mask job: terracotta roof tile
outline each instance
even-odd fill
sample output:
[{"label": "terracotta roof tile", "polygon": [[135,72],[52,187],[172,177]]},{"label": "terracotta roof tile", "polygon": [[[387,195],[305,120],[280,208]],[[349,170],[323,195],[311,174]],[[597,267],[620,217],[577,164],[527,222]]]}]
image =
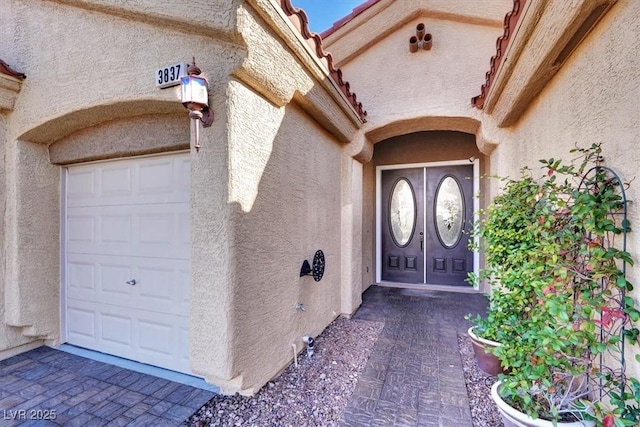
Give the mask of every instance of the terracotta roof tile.
[{"label": "terracotta roof tile", "polygon": [[325,38],[331,34],[363,12],[374,4],[381,0],[368,0],[353,9],[351,13],[347,15],[333,23],[332,27],[320,33],[321,37]]},{"label": "terracotta roof tile", "polygon": [[[322,37],[318,34],[310,31],[308,24],[309,22],[306,13],[301,9],[296,8],[291,2],[291,0],[280,0],[280,4],[282,9],[310,46],[315,49],[315,53],[320,60],[329,70],[330,76],[355,110],[362,122],[366,122],[367,113],[363,108],[362,103],[358,102],[356,94],[351,92],[349,83],[343,79],[342,71],[338,68],[334,68],[332,55],[328,52],[325,52],[323,48]],[[370,2],[376,2],[379,0],[370,0]]]},{"label": "terracotta roof tile", "polygon": [[511,37],[514,31],[522,11],[527,0],[513,0],[513,9],[505,15],[504,22],[504,30],[503,35],[498,38],[496,44],[496,54],[490,59],[490,68],[486,75],[485,82],[481,87],[481,94],[472,98],[472,104],[479,109],[483,109],[486,96],[496,75],[497,71],[505,53]]},{"label": "terracotta roof tile", "polygon": [[26,75],[22,73],[16,71],[11,68],[10,67],[7,63],[0,59],[0,73],[22,80],[27,77],[26,76]]}]

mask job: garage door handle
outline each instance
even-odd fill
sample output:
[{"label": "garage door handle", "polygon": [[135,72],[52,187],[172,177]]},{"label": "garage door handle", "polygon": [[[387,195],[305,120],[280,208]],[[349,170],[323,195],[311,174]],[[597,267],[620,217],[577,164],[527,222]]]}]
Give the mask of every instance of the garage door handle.
[{"label": "garage door handle", "polygon": [[132,285],[132,286],[136,284],[136,280],[135,279],[131,279],[133,280],[130,280],[126,282],[128,285]]}]

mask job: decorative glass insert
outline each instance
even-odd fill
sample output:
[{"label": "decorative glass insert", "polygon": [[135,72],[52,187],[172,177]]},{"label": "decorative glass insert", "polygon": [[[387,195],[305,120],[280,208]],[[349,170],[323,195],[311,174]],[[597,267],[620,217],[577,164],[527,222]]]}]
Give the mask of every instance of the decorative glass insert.
[{"label": "decorative glass insert", "polygon": [[446,176],[441,181],[436,192],[435,203],[435,227],[440,240],[443,246],[447,248],[453,248],[458,242],[462,234],[464,222],[464,199],[461,187],[456,179],[451,176]]},{"label": "decorative glass insert", "polygon": [[400,178],[395,184],[392,191],[389,204],[389,224],[394,242],[400,247],[404,247],[408,245],[415,229],[416,221],[416,204],[415,195],[412,187],[408,180],[404,178]]}]

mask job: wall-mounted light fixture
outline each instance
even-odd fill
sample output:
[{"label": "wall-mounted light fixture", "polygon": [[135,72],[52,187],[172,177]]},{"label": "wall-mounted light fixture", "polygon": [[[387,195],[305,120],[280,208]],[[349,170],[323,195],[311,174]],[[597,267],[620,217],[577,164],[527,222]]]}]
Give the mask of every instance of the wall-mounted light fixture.
[{"label": "wall-mounted light fixture", "polygon": [[317,282],[321,280],[324,274],[325,266],[325,259],[324,254],[322,250],[317,250],[315,254],[313,259],[313,263],[311,265],[308,260],[304,260],[300,272],[300,277],[304,276],[309,275],[313,276],[314,280]]},{"label": "wall-mounted light fixture", "polygon": [[189,111],[189,116],[192,120],[195,130],[195,150],[199,151],[199,120],[203,127],[210,127],[214,119],[214,114],[208,105],[208,84],[205,78],[200,76],[201,71],[195,64],[195,57],[192,64],[187,67],[187,76],[180,78],[181,90],[181,99],[183,104]]},{"label": "wall-mounted light fixture", "polygon": [[425,33],[425,27],[424,23],[419,23],[416,28],[416,35],[410,37],[409,44],[409,48],[411,53],[416,53],[419,49],[430,50],[432,46],[432,35],[429,33]]}]

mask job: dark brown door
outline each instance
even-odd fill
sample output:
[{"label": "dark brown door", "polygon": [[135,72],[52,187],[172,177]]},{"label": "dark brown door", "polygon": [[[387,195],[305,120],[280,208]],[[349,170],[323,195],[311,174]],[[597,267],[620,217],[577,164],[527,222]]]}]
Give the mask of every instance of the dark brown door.
[{"label": "dark brown door", "polygon": [[473,270],[473,254],[468,247],[469,235],[473,212],[473,165],[468,165],[427,168],[427,176],[428,188],[426,194],[426,205],[428,210],[426,221],[426,258],[427,268],[426,275],[428,284],[467,285],[465,281],[469,272]]},{"label": "dark brown door", "polygon": [[473,165],[468,165],[386,170],[382,174],[382,280],[406,283],[421,283],[447,285],[467,285],[465,280],[469,271],[473,271],[473,254],[468,248],[469,231],[473,212],[472,194],[473,190]]},{"label": "dark brown door", "polygon": [[382,254],[383,261],[382,272],[382,280],[407,283],[424,283],[424,232],[423,228],[424,208],[424,168],[413,168],[411,169],[389,170],[382,171]]}]

